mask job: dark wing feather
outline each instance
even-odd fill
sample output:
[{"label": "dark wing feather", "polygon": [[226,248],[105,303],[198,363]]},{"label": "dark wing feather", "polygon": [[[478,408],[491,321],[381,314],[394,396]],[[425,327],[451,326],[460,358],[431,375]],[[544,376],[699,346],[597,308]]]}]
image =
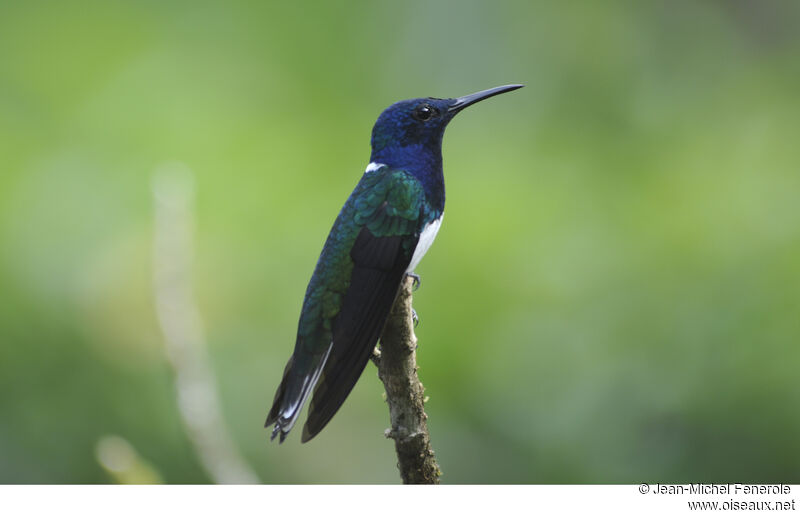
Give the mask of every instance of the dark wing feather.
[{"label": "dark wing feather", "polygon": [[[308,419],[303,430],[302,442],[307,442],[323,429],[340,407],[351,391],[364,369],[374,348],[402,281],[418,238],[418,234],[376,237],[368,227],[362,227],[350,253],[354,264],[350,285],[342,301],[342,308],[333,321],[333,346],[310,404]],[[380,211],[386,210],[384,204]]]},{"label": "dark wing feather", "polygon": [[294,353],[288,364],[267,419],[267,425],[274,424],[273,438],[279,433],[282,441],[294,424],[307,397],[313,388],[313,396],[302,438],[304,442],[312,438],[328,423],[347,397],[361,374],[377,341],[417,243],[423,222],[431,220],[439,215],[429,212],[422,183],[406,172],[383,166],[364,175],[339,214],[328,237],[306,292],[300,318]]}]

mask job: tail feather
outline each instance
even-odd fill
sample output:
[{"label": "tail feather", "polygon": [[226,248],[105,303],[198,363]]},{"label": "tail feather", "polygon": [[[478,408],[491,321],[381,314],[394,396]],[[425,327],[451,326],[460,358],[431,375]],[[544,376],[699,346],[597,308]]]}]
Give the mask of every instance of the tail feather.
[{"label": "tail feather", "polygon": [[330,354],[332,344],[328,346],[324,353],[317,355],[310,355],[302,350],[302,344],[298,342],[295,352],[287,363],[281,383],[276,393],[274,401],[265,423],[265,427],[275,424],[270,439],[280,435],[279,442],[283,442],[299,416],[302,408],[317,382]]}]

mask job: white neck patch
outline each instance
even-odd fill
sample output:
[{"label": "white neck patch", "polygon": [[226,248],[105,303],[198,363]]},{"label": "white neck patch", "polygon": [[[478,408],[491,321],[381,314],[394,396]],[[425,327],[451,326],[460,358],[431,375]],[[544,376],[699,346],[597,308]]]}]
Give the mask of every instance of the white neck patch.
[{"label": "white neck patch", "polygon": [[365,173],[369,173],[374,171],[384,166],[385,166],[385,164],[374,162],[370,162],[366,168]]}]

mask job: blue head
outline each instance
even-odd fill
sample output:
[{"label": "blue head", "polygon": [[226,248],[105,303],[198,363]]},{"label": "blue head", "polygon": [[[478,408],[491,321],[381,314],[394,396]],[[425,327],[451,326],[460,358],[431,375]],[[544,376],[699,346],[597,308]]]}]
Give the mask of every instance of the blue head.
[{"label": "blue head", "polygon": [[421,179],[432,174],[441,174],[441,146],[445,128],[455,115],[468,106],[493,96],[520,88],[523,85],[508,85],[494,88],[462,97],[446,99],[428,98],[420,98],[401,101],[390,106],[380,115],[373,129],[371,142],[372,148],[371,161],[406,170]]}]

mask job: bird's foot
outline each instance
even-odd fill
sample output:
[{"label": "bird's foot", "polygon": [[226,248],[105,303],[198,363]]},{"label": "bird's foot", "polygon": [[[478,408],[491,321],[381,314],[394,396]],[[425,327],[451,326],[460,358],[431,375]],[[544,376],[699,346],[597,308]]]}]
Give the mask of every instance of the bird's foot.
[{"label": "bird's foot", "polygon": [[406,276],[411,277],[413,281],[412,284],[412,291],[417,291],[419,288],[421,284],[421,277],[417,274],[413,272],[408,272],[410,273],[406,273]]},{"label": "bird's foot", "polygon": [[370,358],[372,361],[376,366],[376,367],[380,367],[381,355],[381,351],[377,345],[373,350],[372,355],[371,354]]},{"label": "bird's foot", "polygon": [[419,318],[417,313],[415,309],[412,306],[411,310],[412,314],[412,319],[414,328],[416,328],[418,326],[419,322]]}]

